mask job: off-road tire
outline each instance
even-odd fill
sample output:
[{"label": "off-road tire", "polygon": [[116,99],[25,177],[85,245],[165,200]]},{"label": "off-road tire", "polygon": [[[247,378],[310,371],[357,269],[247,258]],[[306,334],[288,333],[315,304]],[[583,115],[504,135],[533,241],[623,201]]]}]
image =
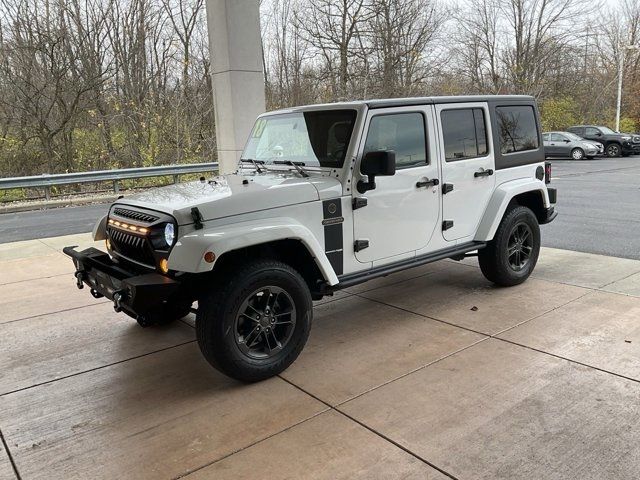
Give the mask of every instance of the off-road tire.
[{"label": "off-road tire", "polygon": [[585,158],[585,151],[580,148],[574,148],[571,152],[571,158],[578,161],[586,159]]},{"label": "off-road tire", "polygon": [[[281,373],[297,358],[306,343],[312,323],[312,301],[309,289],[301,275],[287,264],[274,260],[257,260],[235,267],[235,271],[227,272],[224,278],[212,284],[210,290],[200,298],[196,321],[196,333],[198,344],[204,357],[212,366],[228,376],[244,382],[254,382],[263,380]],[[291,298],[295,306],[296,319],[291,336],[286,344],[273,357],[262,359],[250,358],[241,351],[236,341],[236,318],[243,303],[255,291],[268,285],[283,289]]]},{"label": "off-road tire", "polygon": [[[490,281],[501,286],[513,286],[522,283],[529,277],[536,265],[540,248],[540,233],[538,221],[534,213],[527,207],[515,205],[511,207],[506,211],[494,237],[485,248],[479,250],[478,255],[479,265],[484,276]],[[532,250],[530,254],[528,263],[520,270],[515,270],[510,264],[507,252],[510,239],[514,229],[520,225],[526,225],[530,229],[532,237]]]},{"label": "off-road tire", "polygon": [[607,156],[608,157],[613,158],[621,156],[622,150],[621,146],[616,143],[612,143],[606,146],[605,152]]}]

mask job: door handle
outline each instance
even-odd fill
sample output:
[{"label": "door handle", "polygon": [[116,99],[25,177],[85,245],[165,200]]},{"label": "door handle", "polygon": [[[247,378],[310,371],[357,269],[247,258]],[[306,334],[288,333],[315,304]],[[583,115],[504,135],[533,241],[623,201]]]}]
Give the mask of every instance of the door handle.
[{"label": "door handle", "polygon": [[485,177],[493,175],[494,171],[491,169],[481,169],[473,174],[475,178],[481,177]]},{"label": "door handle", "polygon": [[439,179],[435,178],[431,180],[427,179],[424,181],[419,181],[416,183],[416,187],[419,188],[426,187],[435,186],[439,185]]}]

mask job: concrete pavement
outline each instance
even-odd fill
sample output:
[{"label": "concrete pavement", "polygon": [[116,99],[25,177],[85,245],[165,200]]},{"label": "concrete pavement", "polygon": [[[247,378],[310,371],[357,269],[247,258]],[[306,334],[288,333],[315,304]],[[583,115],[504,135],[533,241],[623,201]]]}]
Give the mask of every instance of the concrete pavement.
[{"label": "concrete pavement", "polygon": [[126,316],[115,314],[110,304],[75,288],[70,260],[59,252],[65,244],[92,245],[87,234],[0,245],[0,435],[0,479],[134,478],[138,479],[351,478],[474,479],[636,479],[640,470],[640,323],[640,261],[544,248],[533,278],[521,286],[506,289],[493,287],[481,275],[474,260],[439,262],[369,282],[318,303],[309,343],[297,361],[279,377],[253,385],[242,385],[215,372],[202,358],[195,343],[192,316],[167,327],[142,329]]}]

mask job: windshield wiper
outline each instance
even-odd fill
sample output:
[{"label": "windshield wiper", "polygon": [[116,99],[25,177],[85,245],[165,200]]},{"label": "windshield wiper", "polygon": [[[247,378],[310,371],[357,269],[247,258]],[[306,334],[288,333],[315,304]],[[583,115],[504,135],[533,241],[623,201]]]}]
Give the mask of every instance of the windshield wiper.
[{"label": "windshield wiper", "polygon": [[264,164],[265,162],[260,160],[248,159],[240,159],[240,162],[253,164],[256,169],[256,170],[258,173],[262,173],[264,171],[260,168],[259,164]]},{"label": "windshield wiper", "polygon": [[290,160],[274,160],[273,162],[274,164],[283,165],[287,165],[292,166],[304,177],[309,177],[309,175],[305,170],[300,167],[305,166],[305,162],[294,162]]}]

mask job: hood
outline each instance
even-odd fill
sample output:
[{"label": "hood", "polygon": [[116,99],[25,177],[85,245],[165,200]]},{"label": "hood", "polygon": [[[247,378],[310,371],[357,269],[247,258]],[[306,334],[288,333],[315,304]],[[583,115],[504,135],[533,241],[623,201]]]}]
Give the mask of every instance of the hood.
[{"label": "hood", "polygon": [[293,172],[283,171],[275,172],[272,171],[260,174],[231,174],[215,177],[204,182],[197,181],[156,188],[124,198],[116,203],[131,205],[172,214],[180,225],[193,223],[191,209],[197,206],[204,221],[290,205],[319,200],[321,196],[320,192],[324,193],[328,190],[336,191],[336,184],[340,185],[337,179],[326,177],[318,177],[313,175],[305,179]]}]

